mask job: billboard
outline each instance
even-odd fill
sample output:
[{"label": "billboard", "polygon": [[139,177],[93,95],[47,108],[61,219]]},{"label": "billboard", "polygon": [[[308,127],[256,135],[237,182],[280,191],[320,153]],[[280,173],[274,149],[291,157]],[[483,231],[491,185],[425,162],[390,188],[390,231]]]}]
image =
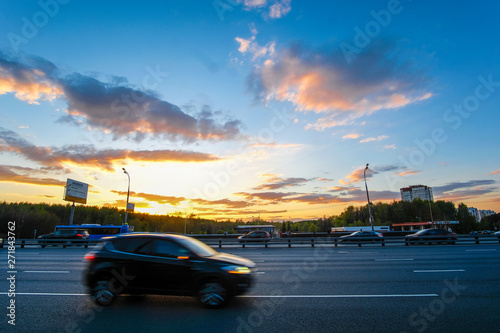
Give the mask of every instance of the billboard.
[{"label": "billboard", "polygon": [[88,184],[71,179],[67,178],[67,183],[65,189],[64,200],[74,202],[85,204],[87,203]]},{"label": "billboard", "polygon": [[128,203],[127,208],[127,212],[134,212],[135,206],[135,204],[133,203]]}]

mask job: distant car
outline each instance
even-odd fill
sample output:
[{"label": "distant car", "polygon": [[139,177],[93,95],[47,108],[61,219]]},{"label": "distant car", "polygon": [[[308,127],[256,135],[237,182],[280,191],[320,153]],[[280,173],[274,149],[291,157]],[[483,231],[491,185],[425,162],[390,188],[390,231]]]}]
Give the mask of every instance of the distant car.
[{"label": "distant car", "polygon": [[251,242],[268,242],[271,238],[270,234],[268,232],[260,230],[256,230],[249,233],[245,235],[239,236],[238,239],[240,243]]},{"label": "distant car", "polygon": [[[38,239],[43,240],[74,240],[79,239],[84,240],[88,239],[89,235],[88,231],[84,229],[63,229],[61,230],[57,230],[52,233],[39,236]],[[43,244],[47,243],[48,244],[55,244],[55,242],[40,242]]]},{"label": "distant car", "polygon": [[487,230],[480,231],[480,234],[485,235],[492,235],[495,233],[492,231],[488,230]]},{"label": "distant car", "polygon": [[361,242],[359,241],[372,242],[381,241],[384,239],[382,234],[378,232],[374,231],[357,231],[347,235],[339,237],[338,241],[341,242]]},{"label": "distant car", "polygon": [[456,239],[456,234],[447,230],[443,229],[425,229],[419,231],[416,233],[408,235],[405,238],[409,244],[414,243],[427,243],[432,244],[433,242],[440,243],[447,242],[451,244],[455,244]]},{"label": "distant car", "polygon": [[196,296],[203,305],[210,308],[218,308],[227,303],[230,298],[248,291],[254,281],[252,271],[256,264],[250,260],[237,256],[218,252],[196,239],[182,235],[172,234],[140,233],[129,233],[113,237],[103,238],[104,242],[99,245],[84,257],[87,264],[84,274],[84,283],[87,287],[92,298],[98,305],[109,305],[113,300],[115,296],[120,294]]},{"label": "distant car", "polygon": [[497,231],[497,233],[496,231],[494,235],[499,236],[500,236],[500,231]]},{"label": "distant car", "polygon": [[472,231],[468,234],[473,235],[478,235],[478,232],[476,231]]}]

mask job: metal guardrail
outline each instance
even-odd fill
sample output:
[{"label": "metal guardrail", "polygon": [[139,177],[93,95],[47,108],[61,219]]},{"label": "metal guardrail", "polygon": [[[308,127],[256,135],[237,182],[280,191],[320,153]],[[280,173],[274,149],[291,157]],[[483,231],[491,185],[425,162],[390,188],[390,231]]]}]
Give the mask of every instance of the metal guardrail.
[{"label": "metal guardrail", "polygon": [[383,247],[389,244],[398,244],[407,246],[415,244],[441,243],[460,244],[474,244],[498,242],[500,245],[500,236],[492,235],[482,235],[474,236],[465,235],[458,236],[456,240],[450,239],[444,240],[438,236],[427,236],[417,240],[413,240],[405,237],[385,237],[381,239],[377,237],[371,238],[363,237],[344,239],[337,237],[323,237],[319,238],[309,237],[297,238],[299,237],[271,239],[257,239],[250,241],[219,238],[218,240],[204,240],[208,245],[221,248],[225,246],[240,246],[244,248],[248,245],[262,245],[266,248],[270,246],[275,247],[291,247],[294,245],[310,245],[311,247],[328,245],[336,247],[340,245],[356,245],[359,247],[370,244],[370,245],[377,244]]},{"label": "metal guardrail", "polygon": [[[70,239],[15,239],[15,245],[21,247],[19,248],[23,248],[26,246],[39,246],[44,249],[47,246],[61,246],[64,248],[71,246],[82,246],[87,249],[89,246],[93,246],[100,242],[100,240]],[[0,248],[3,248],[4,246],[8,246],[7,240],[0,241]]]},{"label": "metal guardrail", "polygon": [[[303,245],[314,247],[318,245],[338,247],[340,244],[345,245],[356,245],[360,247],[363,245],[380,245],[383,247],[389,244],[398,244],[407,246],[415,244],[441,243],[462,244],[476,244],[498,242],[500,245],[500,236],[494,235],[460,235],[456,240],[450,239],[443,240],[442,237],[429,236],[416,240],[410,240],[405,237],[397,237],[371,238],[363,237],[344,239],[337,237],[302,237],[263,239],[241,240],[221,237],[217,239],[202,239],[207,245],[220,248],[231,246],[240,246],[244,248],[249,245],[258,245],[266,247],[286,247],[291,248],[292,246]],[[48,246],[61,246],[64,248],[72,246],[82,246],[85,248],[96,245],[101,240],[86,240],[76,239],[72,240],[64,239],[18,239],[14,242],[16,247],[37,246],[44,248]],[[7,240],[0,241],[0,248],[8,245]]]}]

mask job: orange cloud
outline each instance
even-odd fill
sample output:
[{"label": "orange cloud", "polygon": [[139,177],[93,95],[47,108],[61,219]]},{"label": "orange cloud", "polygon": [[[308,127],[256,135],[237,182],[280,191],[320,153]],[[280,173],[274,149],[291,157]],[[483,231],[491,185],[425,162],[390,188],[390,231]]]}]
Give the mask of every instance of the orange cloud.
[{"label": "orange cloud", "polygon": [[[107,207],[111,207],[115,208],[116,207],[120,208],[121,207],[124,209],[126,205],[126,200],[117,200],[112,203],[106,203],[102,206]],[[134,204],[136,209],[141,208],[152,208],[152,207],[149,203],[145,202],[135,202]]]},{"label": "orange cloud", "polygon": [[354,134],[349,134],[342,137],[342,139],[356,139],[360,137],[362,135],[358,134],[352,133]]},{"label": "orange cloud", "polygon": [[235,201],[228,199],[215,200],[211,201],[202,199],[193,199],[189,202],[196,204],[207,206],[221,205],[226,206],[232,208],[242,208],[252,206],[253,204],[247,201]]},{"label": "orange cloud", "polygon": [[232,140],[240,137],[240,121],[228,119],[221,113],[214,111],[207,105],[203,106],[196,117],[186,113],[178,106],[160,99],[155,92],[139,90],[123,82],[104,82],[92,77],[76,73],[65,75],[53,64],[42,58],[11,58],[0,52],[0,94],[14,93],[17,98],[35,104],[41,100],[64,99],[68,105],[65,115],[57,121],[111,134],[116,138],[133,138],[136,142],[152,136],[162,137],[171,140],[179,140],[191,142],[199,140]]},{"label": "orange cloud", "polygon": [[116,161],[131,160],[149,162],[207,162],[221,160],[217,156],[210,154],[188,151],[175,150],[135,151],[120,149],[111,149],[97,150],[93,146],[85,145],[76,145],[66,146],[59,148],[39,147],[32,144],[14,132],[0,127],[0,151],[9,151],[46,166],[53,167],[62,168],[64,164],[71,163],[75,164],[101,168],[107,170],[112,170]]},{"label": "orange cloud", "polygon": [[396,173],[398,176],[402,176],[411,175],[417,174],[420,172],[418,171],[404,171],[406,172]]},{"label": "orange cloud", "polygon": [[333,186],[335,187],[330,187],[329,193],[330,192],[348,191],[355,191],[359,189],[353,187],[337,186]]},{"label": "orange cloud", "polygon": [[[345,177],[346,179],[347,177],[348,181],[344,180],[343,179],[338,182],[342,184],[342,185],[346,185],[361,181],[364,179],[364,168],[362,168],[356,170],[349,175]],[[371,173],[370,170],[367,170],[366,172],[366,176],[367,178],[371,177]]]},{"label": "orange cloud", "polygon": [[[141,193],[143,192],[138,193],[131,191],[129,195],[133,198],[141,198],[146,200],[147,201],[155,202],[161,204],[169,204],[175,206],[179,205],[182,202],[187,200],[187,199],[183,197],[170,196],[156,195],[158,194]],[[110,191],[119,195],[127,195],[127,192],[123,191],[119,191],[114,190]]]},{"label": "orange cloud", "polygon": [[352,120],[367,114],[370,114],[382,109],[398,109],[410,104],[430,98],[432,94],[422,87],[427,80],[421,71],[414,70],[411,65],[401,67],[401,60],[393,57],[389,43],[374,43],[364,50],[349,66],[345,66],[345,60],[341,54],[324,49],[315,50],[303,45],[294,45],[283,52],[279,52],[254,70],[248,81],[257,98],[264,100],[288,101],[294,104],[298,110],[329,114],[329,117],[320,119],[319,123],[307,126],[320,130],[340,124],[346,120]]},{"label": "orange cloud", "polygon": [[38,70],[28,69],[20,70],[17,74],[17,78],[12,75],[9,71],[2,67],[0,67],[0,95],[13,92],[18,99],[29,102],[31,104],[38,104],[38,100],[52,100],[62,94],[62,90],[51,82],[42,71]]},{"label": "orange cloud", "polygon": [[41,178],[28,176],[19,174],[12,171],[10,167],[4,166],[0,166],[0,181],[5,182],[20,183],[36,185],[49,186],[65,186],[66,182],[51,178]]},{"label": "orange cloud", "polygon": [[310,180],[303,178],[286,178],[286,179],[274,176],[270,179],[264,184],[262,184],[254,188],[256,190],[275,190],[277,189],[291,187],[302,185]]},{"label": "orange cloud", "polygon": [[318,181],[327,182],[333,181],[333,179],[326,178],[322,178],[321,177],[317,178]]}]

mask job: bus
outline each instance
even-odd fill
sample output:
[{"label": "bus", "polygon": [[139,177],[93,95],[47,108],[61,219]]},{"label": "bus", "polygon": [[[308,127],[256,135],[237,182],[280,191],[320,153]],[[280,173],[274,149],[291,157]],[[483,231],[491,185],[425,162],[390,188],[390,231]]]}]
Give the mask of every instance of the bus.
[{"label": "bus", "polygon": [[54,230],[75,229],[84,229],[88,231],[89,235],[89,240],[99,239],[103,237],[112,236],[124,233],[132,232],[134,231],[134,227],[127,224],[121,225],[111,225],[89,224],[83,224],[79,225],[57,225]]},{"label": "bus", "polygon": [[260,230],[266,231],[273,235],[275,227],[274,225],[239,225],[241,226],[237,226],[237,233],[240,234],[245,234],[251,232],[251,231]]}]

